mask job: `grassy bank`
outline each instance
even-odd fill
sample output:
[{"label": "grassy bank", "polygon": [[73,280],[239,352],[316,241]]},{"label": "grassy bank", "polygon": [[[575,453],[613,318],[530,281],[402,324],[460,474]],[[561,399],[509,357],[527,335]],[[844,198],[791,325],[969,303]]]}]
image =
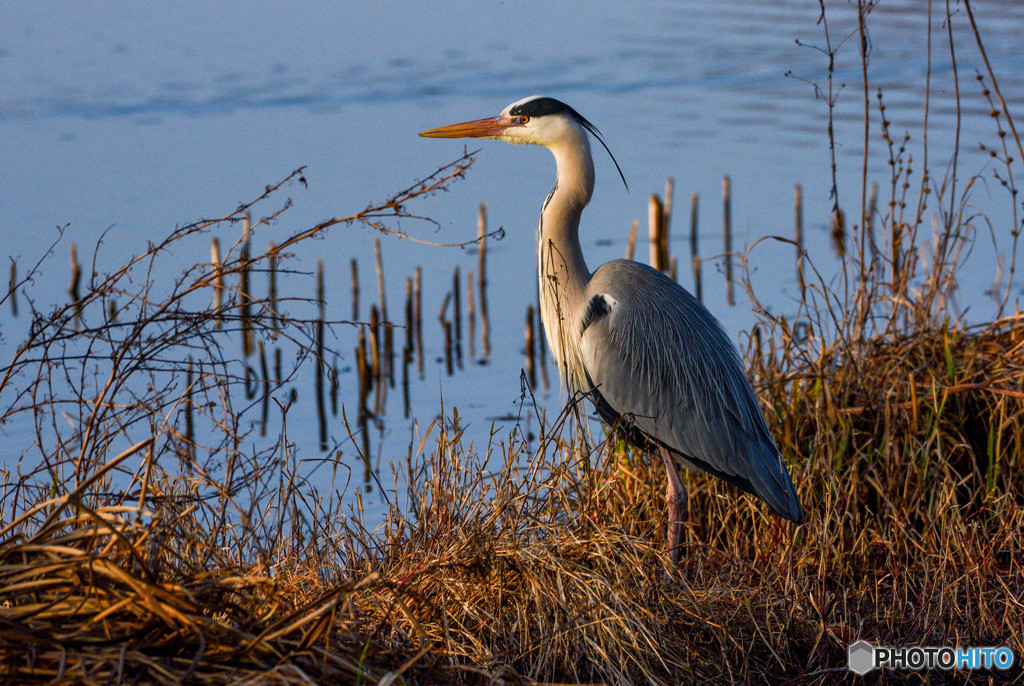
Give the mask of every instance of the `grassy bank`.
[{"label": "grassy bank", "polygon": [[[288,208],[287,188],[303,181],[301,169],[225,217],[183,226],[126,263],[86,278],[68,303],[47,308],[30,301],[32,325],[0,369],[0,425],[29,428],[31,446],[6,447],[0,507],[0,679],[7,682],[150,683],[776,683],[1008,681],[1021,678],[1024,643],[1024,316],[1015,311],[1013,275],[1020,227],[1013,173],[1024,155],[990,74],[982,84],[996,114],[992,164],[1015,225],[992,230],[1011,252],[988,322],[969,324],[953,305],[956,276],[983,222],[970,206],[973,183],[935,183],[927,172],[913,178],[881,110],[876,147],[893,161],[890,195],[874,205],[865,182],[854,207],[833,207],[834,232],[845,247],[837,277],[819,277],[809,256],[795,319],[771,315],[751,293],[760,321],[745,350],[751,378],[807,512],[807,523],[793,528],[718,480],[689,474],[691,519],[680,568],[666,565],[664,471],[611,435],[586,440],[574,429],[575,413],[591,411],[582,398],[558,417],[541,417],[538,437],[515,433],[484,446],[466,443],[455,411],[433,425],[409,456],[394,456],[409,484],[394,489],[384,523],[370,528],[342,499],[334,480],[310,481],[296,457],[288,417],[290,383],[313,369],[324,370],[323,321],[288,315],[316,302],[300,296],[253,296],[249,275],[284,269],[290,248],[345,222],[385,231],[401,218],[406,228],[428,213],[410,208],[462,176],[473,162],[466,156],[373,207],[293,234],[262,252],[253,239]],[[861,680],[845,670],[848,644],[861,638],[878,645],[1012,646],[1019,664],[1009,673],[875,673]],[[210,262],[191,266],[172,284],[154,284],[155,265],[193,252],[213,232],[242,236]],[[258,360],[271,345],[288,345],[287,364],[273,375]],[[277,435],[256,450],[250,438],[267,425],[269,407]],[[344,470],[339,456],[321,459],[321,473]],[[258,344],[239,358],[238,337]],[[15,290],[31,294],[31,269]]]},{"label": "grassy bank", "polygon": [[[433,683],[785,681],[829,684],[843,671],[847,644],[859,638],[890,644],[1024,646],[1021,485],[1024,481],[1024,317],[1009,317],[982,327],[944,326],[866,340],[858,357],[798,356],[786,346],[756,360],[758,390],[808,511],[808,523],[794,530],[716,480],[690,476],[692,521],[681,569],[668,569],[664,552],[663,472],[611,438],[590,449],[566,440],[557,422],[532,448],[516,439],[492,447],[491,472],[484,471],[482,453],[461,443],[457,425],[434,426],[414,483],[380,529],[366,531],[309,489],[287,487],[245,510],[239,504],[256,481],[251,463],[221,476],[166,473],[156,465],[181,458],[169,427],[119,454],[75,471],[77,483],[42,483],[32,496],[11,492],[29,485],[7,482],[7,499],[33,505],[0,532],[0,669],[7,680],[106,682],[358,682]],[[284,467],[273,478],[287,481]]]}]

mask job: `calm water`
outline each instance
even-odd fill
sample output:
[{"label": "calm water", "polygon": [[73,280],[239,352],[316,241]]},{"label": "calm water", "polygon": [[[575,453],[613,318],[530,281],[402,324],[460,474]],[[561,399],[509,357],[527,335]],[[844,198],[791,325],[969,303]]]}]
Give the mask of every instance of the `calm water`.
[{"label": "calm water", "polygon": [[[581,232],[591,267],[624,254],[630,221],[646,218],[648,196],[674,177],[677,207],[685,208],[692,192],[701,194],[701,252],[706,258],[720,253],[721,176],[732,177],[734,248],[743,249],[765,235],[792,235],[792,184],[804,184],[807,248],[822,272],[833,273],[837,262],[828,249],[829,167],[827,108],[812,84],[826,87],[826,59],[818,49],[825,41],[815,2],[595,2],[586,6],[528,0],[512,3],[341,3],[319,1],[277,7],[255,2],[199,3],[5,2],[0,9],[0,224],[4,254],[26,266],[38,257],[65,223],[83,253],[108,226],[118,250],[101,253],[101,265],[164,235],[169,228],[201,217],[222,215],[303,164],[310,188],[290,190],[295,206],[280,225],[281,236],[330,217],[348,215],[458,156],[463,142],[419,139],[415,132],[446,123],[494,115],[509,102],[535,92],[567,100],[601,129],[631,184],[627,194],[603,150],[597,149],[598,187]],[[492,353],[482,364],[480,352],[452,377],[435,361],[412,389],[414,422],[423,428],[444,404],[458,407],[477,443],[485,441],[492,422],[519,412],[524,310],[535,294],[534,235],[539,207],[553,180],[553,164],[544,150],[481,142],[477,163],[465,181],[420,208],[442,224],[438,232],[408,227],[429,241],[460,242],[475,236],[477,203],[487,201],[491,227],[504,227],[507,238],[488,249]],[[872,86],[883,88],[894,134],[911,131],[910,151],[918,161],[928,52],[926,1],[883,2],[869,18]],[[962,7],[952,21],[964,98],[959,183],[980,172],[987,180],[971,196],[972,207],[988,217],[1002,250],[1009,249],[1009,207],[977,143],[995,141],[992,121],[973,74],[983,67]],[[859,206],[862,107],[855,3],[827,2],[831,42],[838,46],[836,128],[840,201],[851,217]],[[455,269],[476,270],[474,251],[432,248],[383,237],[386,284],[392,312],[400,310],[405,278],[424,265],[424,332],[429,362],[441,355],[442,337],[435,318]],[[298,268],[312,273],[317,257],[326,259],[329,319],[349,317],[349,259],[360,260],[364,313],[375,290],[371,232],[360,227],[338,227],[324,240],[299,252]],[[975,7],[989,56],[1012,113],[1024,113],[1024,63],[1018,42],[1024,3],[1008,0]],[[934,178],[947,174],[956,119],[943,3],[934,2],[929,164]],[[762,299],[778,312],[791,311],[795,288],[791,246],[768,242],[752,252],[753,284]],[[958,295],[961,307],[982,314],[992,307],[985,293],[995,278],[996,262],[987,228],[980,228]],[[737,338],[752,322],[748,303],[739,289],[736,307],[727,307],[716,259],[705,263],[705,301]],[[384,463],[403,459],[412,425],[401,417],[400,393],[392,393],[385,420],[373,437],[374,456]],[[67,281],[64,245],[32,289],[40,303],[62,300]],[[345,327],[330,344],[344,354],[341,398],[354,406],[353,330]],[[889,180],[873,96],[870,181]],[[687,213],[676,214],[673,251],[688,264]],[[6,352],[23,327],[5,309],[0,322]],[[29,438],[19,427],[1,427],[20,454]],[[537,393],[538,403],[554,411],[561,405],[557,388]],[[313,277],[296,273],[288,285],[309,294]],[[353,449],[340,425],[332,423],[332,435],[350,456]],[[174,256],[184,262],[207,260],[205,245],[196,245],[196,254]],[[688,268],[678,278],[691,288]]]}]

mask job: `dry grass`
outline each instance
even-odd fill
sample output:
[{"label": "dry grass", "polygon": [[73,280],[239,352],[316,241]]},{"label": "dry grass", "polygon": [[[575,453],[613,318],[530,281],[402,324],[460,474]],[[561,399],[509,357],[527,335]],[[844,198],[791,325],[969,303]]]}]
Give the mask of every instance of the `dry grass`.
[{"label": "dry grass", "polygon": [[[1024,321],[1014,317],[973,332],[959,331],[960,344],[949,349],[946,334],[870,343],[876,351],[860,369],[761,368],[766,397],[789,399],[768,413],[811,517],[795,530],[715,480],[692,478],[692,531],[681,569],[668,570],[664,553],[663,475],[612,441],[591,452],[556,439],[557,425],[532,451],[516,439],[496,449],[490,472],[477,453],[460,444],[458,426],[435,426],[436,448],[420,468],[405,511],[393,510],[383,528],[367,533],[339,515],[305,525],[300,540],[255,540],[274,523],[253,527],[225,518],[211,531],[208,513],[229,505],[230,484],[221,484],[222,498],[199,503],[183,496],[182,477],[163,476],[145,481],[146,496],[118,506],[98,487],[108,473],[157,448],[152,439],[126,450],[71,490],[25,513],[1,532],[0,591],[3,642],[0,667],[11,680],[106,682],[378,682],[388,674],[401,683],[581,682],[652,683],[715,681],[829,683],[844,664],[846,647],[854,638],[901,644],[1024,645],[1021,553],[1024,356],[1005,353],[1024,347]],[[948,359],[958,372],[950,383]]]},{"label": "dry grass", "polygon": [[[424,451],[405,463],[409,482],[380,526],[368,531],[341,507],[334,486],[306,480],[288,435],[287,406],[279,406],[280,434],[263,453],[246,449],[258,413],[298,373],[316,364],[315,322],[289,318],[280,304],[225,285],[286,257],[282,249],[321,234],[334,220],[295,235],[275,250],[253,256],[242,240],[226,250],[222,265],[196,265],[163,292],[147,277],[153,263],[252,210],[273,220],[288,204],[265,208],[297,174],[222,219],[186,226],[118,270],[92,278],[77,302],[35,315],[29,336],[0,371],[0,422],[31,424],[36,441],[18,456],[7,452],[0,501],[0,674],[6,682],[201,683],[824,683],[856,680],[845,670],[847,645],[859,637],[883,645],[1009,645],[1024,659],[1024,316],[1001,314],[985,325],[969,326],[957,316],[948,298],[971,226],[961,220],[971,184],[958,197],[922,178],[916,205],[900,164],[894,164],[893,199],[849,243],[839,286],[810,277],[800,307],[801,328],[765,312],[748,354],[753,379],[809,517],[795,529],[717,480],[690,475],[691,519],[681,568],[667,568],[663,472],[612,437],[590,447],[568,428],[572,407],[531,442],[516,434],[486,447],[465,445],[456,418],[432,426]],[[253,370],[225,351],[225,338],[249,329],[258,341],[289,341],[296,354],[283,379],[261,378],[261,389],[242,403]],[[389,217],[412,217],[404,207],[461,175],[472,159],[466,159],[347,220],[382,228]],[[1011,673],[874,673],[863,681],[1020,680],[1017,666]],[[920,266],[918,228],[930,222],[929,201],[941,230],[928,267]],[[1017,203],[1009,153],[1003,158],[1009,202]],[[223,289],[223,302],[208,304],[213,288]],[[1019,224],[1010,230],[1015,253]]]}]

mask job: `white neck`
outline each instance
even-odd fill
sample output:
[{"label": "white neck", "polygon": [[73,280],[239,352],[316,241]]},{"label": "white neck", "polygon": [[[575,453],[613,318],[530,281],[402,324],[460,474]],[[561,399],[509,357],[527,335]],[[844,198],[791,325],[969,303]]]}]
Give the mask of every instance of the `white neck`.
[{"label": "white neck", "polygon": [[579,136],[549,146],[557,164],[557,180],[542,209],[538,239],[538,271],[541,313],[549,346],[563,380],[563,387],[571,393],[584,389],[582,362],[574,324],[578,319],[590,273],[584,259],[578,236],[581,213],[591,198],[595,179],[594,167],[587,135],[581,127],[577,127]]}]

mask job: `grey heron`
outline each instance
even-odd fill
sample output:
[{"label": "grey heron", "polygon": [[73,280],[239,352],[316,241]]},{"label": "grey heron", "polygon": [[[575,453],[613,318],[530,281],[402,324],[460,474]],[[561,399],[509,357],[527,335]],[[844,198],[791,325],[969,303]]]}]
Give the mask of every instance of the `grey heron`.
[{"label": "grey heron", "polygon": [[596,127],[569,106],[551,97],[531,96],[510,104],[496,117],[443,126],[419,134],[430,138],[485,138],[547,147],[556,158],[556,184],[543,202],[538,233],[538,272],[542,319],[550,351],[558,367],[564,388],[571,394],[588,395],[605,423],[623,428],[628,441],[649,453],[659,452],[667,473],[668,545],[673,565],[678,564],[684,521],[688,514],[687,494],[676,465],[703,470],[762,499],[779,516],[799,523],[805,514],[743,369],[741,357],[719,321],[692,295],[668,276],[646,265],[618,258],[590,273],[579,242],[580,216],[593,195],[595,170],[588,134],[592,135],[612,154]]}]

